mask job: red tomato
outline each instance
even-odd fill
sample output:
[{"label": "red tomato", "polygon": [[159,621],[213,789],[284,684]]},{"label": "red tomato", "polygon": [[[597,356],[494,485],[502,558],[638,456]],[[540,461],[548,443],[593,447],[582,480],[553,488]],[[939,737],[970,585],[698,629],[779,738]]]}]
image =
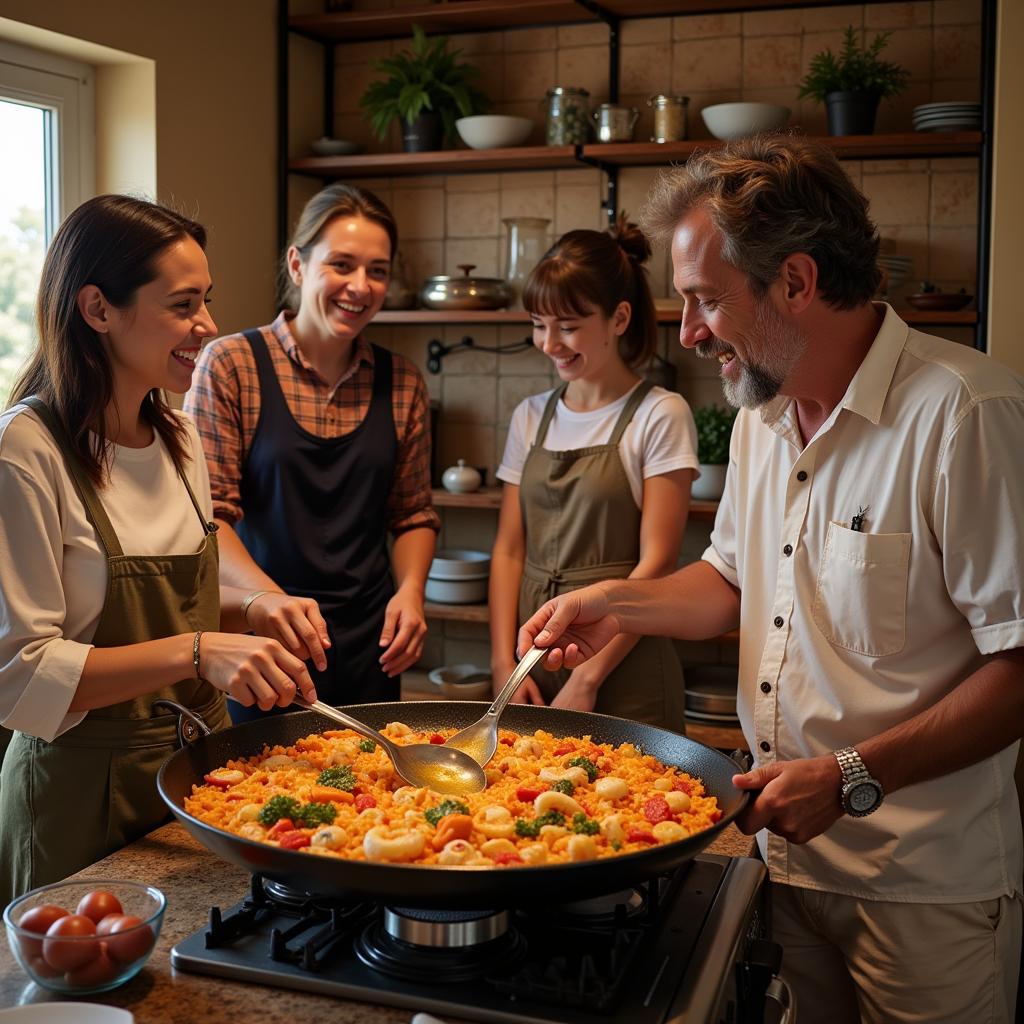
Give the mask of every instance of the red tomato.
[{"label": "red tomato", "polygon": [[525,803],[531,803],[543,792],[547,790],[543,788],[534,789],[525,787],[519,787],[516,792],[517,799]]},{"label": "red tomato", "polygon": [[505,736],[499,739],[499,743],[510,746],[514,745],[515,741],[513,737]]},{"label": "red tomato", "polygon": [[60,918],[50,926],[43,941],[43,957],[50,966],[61,971],[74,971],[99,956],[101,949],[99,940],[95,938],[96,932],[96,925],[90,918],[76,914]]},{"label": "red tomato", "polygon": [[[61,907],[50,904],[44,904],[27,911],[18,922],[18,927],[36,933],[42,937],[56,920],[69,915],[68,911]],[[19,935],[21,948],[27,958],[42,957],[42,941]]]},{"label": "red tomato", "polygon": [[648,799],[643,806],[643,813],[645,818],[652,824],[656,824],[673,818],[672,813],[664,797],[657,795]]},{"label": "red tomato", "polygon": [[355,806],[358,811],[362,811],[377,806],[377,802],[373,796],[369,794],[361,794],[355,797]]},{"label": "red tomato", "polygon": [[90,918],[94,923],[99,924],[106,916],[114,914],[123,914],[123,908],[120,902],[114,894],[105,890],[96,890],[85,894],[78,904],[76,913]]},{"label": "red tomato", "polygon": [[651,844],[656,844],[657,840],[651,832],[635,829],[630,829],[627,835],[628,841],[633,842],[641,842]]},{"label": "red tomato", "polygon": [[[65,981],[70,985],[83,989],[102,985],[112,980],[119,974],[123,967],[109,956],[107,949],[101,949],[99,955],[82,967],[65,973]],[[101,943],[101,947],[107,944]]]},{"label": "red tomato", "polygon": [[116,913],[105,916],[101,921],[97,923],[97,929],[96,934],[99,936],[107,936],[111,931],[115,923],[123,919],[127,916],[122,913]]},{"label": "red tomato", "polygon": [[122,965],[131,963],[147,955],[151,950],[155,940],[152,929],[136,916],[126,915],[112,925],[106,943],[110,958]]},{"label": "red tomato", "polygon": [[297,850],[311,845],[311,837],[307,834],[299,830],[295,830],[281,833],[278,840],[281,849]]},{"label": "red tomato", "polygon": [[29,957],[28,962],[29,968],[33,974],[43,978],[54,978],[61,977],[63,972],[54,969],[43,959],[42,955]]},{"label": "red tomato", "polygon": [[429,744],[442,745],[445,743],[445,738],[437,733],[432,733],[429,738]]}]

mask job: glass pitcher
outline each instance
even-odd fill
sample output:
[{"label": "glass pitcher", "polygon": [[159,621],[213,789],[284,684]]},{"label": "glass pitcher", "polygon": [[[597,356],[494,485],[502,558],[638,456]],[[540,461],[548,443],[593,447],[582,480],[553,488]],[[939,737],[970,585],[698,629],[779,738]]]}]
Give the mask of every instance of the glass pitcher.
[{"label": "glass pitcher", "polygon": [[505,278],[513,292],[513,300],[508,309],[522,309],[521,294],[530,273],[542,257],[547,248],[547,227],[550,223],[550,219],[537,217],[515,217],[502,219],[507,231],[507,253],[505,263]]}]

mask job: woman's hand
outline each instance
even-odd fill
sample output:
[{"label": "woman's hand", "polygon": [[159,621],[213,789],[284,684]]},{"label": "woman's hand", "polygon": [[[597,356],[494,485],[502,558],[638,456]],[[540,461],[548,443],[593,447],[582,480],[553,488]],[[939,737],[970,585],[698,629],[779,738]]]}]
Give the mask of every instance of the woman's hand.
[{"label": "woman's hand", "polygon": [[610,613],[607,599],[600,583],[561,595],[545,603],[520,629],[518,639],[518,651],[524,652],[534,645],[551,649],[543,663],[548,670],[555,671],[562,667],[574,669],[606,646],[620,631],[618,620]]},{"label": "woman's hand", "polygon": [[331,645],[328,635],[327,625],[320,612],[317,602],[311,599],[295,597],[279,592],[269,591],[252,600],[245,614],[246,624],[258,635],[275,639],[293,656],[304,661],[310,658],[319,671],[325,671],[327,664],[324,649]]},{"label": "woman's hand", "polygon": [[584,665],[573,670],[566,682],[551,703],[551,707],[556,707],[587,712],[593,711],[600,686],[591,679],[587,670],[588,666]]},{"label": "woman's hand", "polygon": [[[539,706],[545,706],[545,701],[537,684],[528,674],[511,699],[509,703],[528,704]],[[506,663],[498,664],[492,663],[492,690],[494,697],[498,695],[508,681],[516,667],[516,663]]]},{"label": "woman's hand", "polygon": [[298,691],[307,702],[317,700],[316,690],[303,661],[291,654],[275,639],[234,633],[204,632],[201,637],[199,675],[246,707],[256,704],[263,711],[276,706],[284,707],[292,703]]},{"label": "woman's hand", "polygon": [[422,589],[412,585],[400,587],[387,605],[385,612],[384,623],[379,641],[380,646],[386,648],[379,660],[383,670],[389,678],[397,675],[417,662],[421,656],[427,631]]}]

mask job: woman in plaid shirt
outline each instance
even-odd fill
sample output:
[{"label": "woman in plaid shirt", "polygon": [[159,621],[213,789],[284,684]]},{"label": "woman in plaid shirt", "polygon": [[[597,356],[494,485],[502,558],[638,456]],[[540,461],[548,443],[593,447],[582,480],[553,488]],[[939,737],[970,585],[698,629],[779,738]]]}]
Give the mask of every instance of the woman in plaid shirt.
[{"label": "woman in plaid shirt", "polygon": [[[367,342],[361,334],[383,304],[397,239],[396,225],[388,208],[371,192],[335,183],[311,198],[303,211],[283,265],[289,305],[272,324],[215,340],[202,352],[185,406],[197,423],[209,466],[215,513],[220,525],[222,581],[250,589],[244,608],[252,629],[278,637],[289,650],[315,664],[314,678],[320,698],[337,705],[399,698],[399,674],[419,659],[425,637],[424,588],[440,522],[431,505],[429,407],[424,381],[411,362]],[[234,721],[248,720],[254,713],[232,705]]]}]

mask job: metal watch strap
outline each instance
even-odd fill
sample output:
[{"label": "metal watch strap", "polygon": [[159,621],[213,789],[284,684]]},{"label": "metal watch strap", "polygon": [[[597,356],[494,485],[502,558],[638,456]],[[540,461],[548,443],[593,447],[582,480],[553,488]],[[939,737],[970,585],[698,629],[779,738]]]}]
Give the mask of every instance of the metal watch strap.
[{"label": "metal watch strap", "polygon": [[[835,751],[834,755],[841,769],[842,779],[840,790],[840,799],[844,812],[855,818],[862,817],[872,813],[879,807],[884,797],[884,791],[880,783],[872,777],[858,751],[853,746]],[[876,798],[870,806],[858,808],[853,795],[865,784],[876,792]]]},{"label": "metal watch strap", "polygon": [[871,776],[857,750],[851,746],[835,751],[835,755],[841,769],[844,784],[863,780],[870,780]]}]

